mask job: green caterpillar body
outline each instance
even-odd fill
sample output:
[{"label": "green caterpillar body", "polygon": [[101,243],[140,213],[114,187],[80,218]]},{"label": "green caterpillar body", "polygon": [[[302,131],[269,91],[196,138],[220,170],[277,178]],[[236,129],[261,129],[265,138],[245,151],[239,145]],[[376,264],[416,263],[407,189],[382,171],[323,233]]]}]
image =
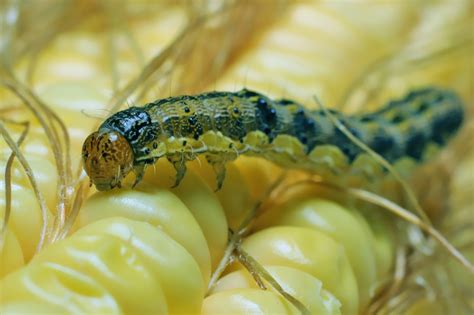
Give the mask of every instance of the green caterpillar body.
[{"label": "green caterpillar body", "polygon": [[[287,99],[273,100],[259,93],[245,89],[238,92],[212,92],[191,96],[181,96],[162,99],[140,107],[132,107],[111,116],[84,142],[83,155],[86,171],[99,190],[106,190],[120,185],[121,180],[132,170],[136,173],[136,184],[140,181],[145,167],[156,162],[160,157],[165,157],[177,168],[176,185],[180,182],[186,172],[186,162],[195,159],[197,155],[204,154],[216,172],[218,189],[222,185],[225,175],[225,164],[243,154],[263,157],[284,167],[305,169],[313,172],[336,177],[347,172],[351,168],[364,168],[364,164],[369,163],[368,155],[337,128],[322,110],[312,111],[297,103]],[[452,92],[436,88],[426,88],[411,92],[403,98],[386,104],[381,110],[369,114],[348,116],[335,111],[330,111],[356,137],[392,163],[407,157],[419,162],[425,160],[432,146],[442,146],[461,127],[464,115],[462,101]]]}]

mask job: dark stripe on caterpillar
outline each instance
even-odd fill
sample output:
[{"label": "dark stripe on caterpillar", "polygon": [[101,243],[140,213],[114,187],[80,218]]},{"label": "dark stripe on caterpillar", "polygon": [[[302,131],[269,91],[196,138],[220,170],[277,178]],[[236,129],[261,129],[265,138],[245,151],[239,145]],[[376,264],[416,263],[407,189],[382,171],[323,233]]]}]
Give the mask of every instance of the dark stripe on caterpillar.
[{"label": "dark stripe on caterpillar", "polygon": [[[242,154],[251,154],[269,159],[285,167],[305,168],[317,172],[321,165],[311,157],[311,152],[321,146],[338,148],[350,165],[363,151],[335,127],[322,111],[310,111],[300,104],[287,99],[273,100],[257,92],[245,89],[238,92],[212,92],[191,96],[177,96],[156,101],[141,107],[133,107],[117,113],[105,121],[99,128],[98,136],[113,132],[127,141],[133,153],[132,167],[120,165],[119,177],[109,181],[120,181],[125,170],[132,168],[141,173],[144,167],[162,157],[168,158],[175,166],[178,172],[177,185],[184,174],[186,161],[195,158],[196,153],[207,155],[207,159],[215,164],[215,169],[226,170],[222,165]],[[419,162],[423,161],[425,151],[430,142],[441,146],[460,128],[464,115],[462,103],[455,93],[437,88],[431,87],[410,92],[403,98],[389,102],[379,110],[370,114],[348,116],[333,110],[331,111],[351,133],[392,163],[404,157],[410,157]],[[94,182],[94,174],[106,171],[98,168],[85,167]],[[99,152],[110,160],[110,152]],[[303,147],[303,155],[294,147]],[[102,147],[102,151],[111,148],[109,144]],[[112,162],[102,167],[114,167]],[[91,144],[83,147],[91,151]],[[87,158],[95,155],[88,151]],[[218,177],[224,179],[221,173]]]}]

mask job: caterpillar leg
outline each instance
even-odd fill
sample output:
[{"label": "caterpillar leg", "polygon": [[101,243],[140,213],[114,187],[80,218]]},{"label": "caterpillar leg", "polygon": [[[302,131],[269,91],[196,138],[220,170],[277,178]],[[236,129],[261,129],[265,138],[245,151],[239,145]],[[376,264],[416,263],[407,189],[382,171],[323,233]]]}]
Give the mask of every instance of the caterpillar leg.
[{"label": "caterpillar leg", "polygon": [[377,178],[382,178],[386,172],[381,164],[368,154],[359,154],[357,158],[353,161],[351,165],[351,169],[348,173],[347,179],[348,183],[348,186],[355,187],[370,187],[375,192],[378,185]]},{"label": "caterpillar leg", "polygon": [[216,181],[217,187],[215,191],[219,191],[222,187],[226,174],[226,163],[230,162],[236,159],[238,155],[231,153],[221,153],[219,154],[208,154],[207,153],[206,158],[208,162],[213,168],[214,171],[216,175]]},{"label": "caterpillar leg", "polygon": [[132,186],[132,188],[133,188],[139,184],[143,178],[147,164],[145,163],[142,163],[134,165],[133,170],[133,171],[135,175],[135,180]]},{"label": "caterpillar leg", "polygon": [[331,179],[333,178],[336,179],[346,172],[349,167],[349,164],[347,159],[340,149],[335,146],[331,145],[321,145],[312,150],[309,155],[309,159],[314,166],[316,172],[324,177],[326,176]]},{"label": "caterpillar leg", "polygon": [[173,165],[176,171],[176,176],[174,185],[170,188],[174,188],[178,186],[184,177],[186,173],[187,170],[186,163],[188,160],[185,156],[184,154],[175,154],[167,157],[168,161]]},{"label": "caterpillar leg", "polygon": [[216,179],[217,187],[215,191],[217,191],[221,189],[225,178],[226,172],[226,165],[225,165],[227,161],[222,156],[215,154],[208,154],[207,153],[206,158],[208,162],[212,167],[216,175]]}]

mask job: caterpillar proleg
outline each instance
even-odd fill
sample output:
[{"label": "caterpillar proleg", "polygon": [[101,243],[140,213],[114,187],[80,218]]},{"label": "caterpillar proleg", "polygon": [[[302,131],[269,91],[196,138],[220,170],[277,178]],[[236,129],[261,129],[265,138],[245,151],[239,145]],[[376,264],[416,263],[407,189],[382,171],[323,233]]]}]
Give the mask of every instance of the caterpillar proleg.
[{"label": "caterpillar proleg", "polygon": [[[322,110],[308,110],[302,105],[287,99],[273,100],[257,92],[244,89],[237,92],[212,92],[161,99],[141,107],[132,107],[112,115],[93,133],[87,138],[83,146],[83,158],[86,172],[99,190],[107,190],[120,186],[123,178],[132,171],[136,174],[135,185],[141,180],[146,166],[154,163],[161,158],[167,158],[177,171],[175,186],[179,184],[186,172],[186,162],[194,159],[203,153],[216,172],[218,190],[222,186],[225,176],[225,164],[243,154],[265,158],[283,167],[303,169],[316,173],[343,174],[350,168],[361,164],[365,152],[347,138],[329,119]],[[360,115],[346,115],[336,111],[331,111],[354,135],[390,162],[408,157],[418,162],[425,160],[429,145],[442,146],[461,126],[464,114],[462,103],[454,92],[433,87],[411,91],[402,99],[391,101],[376,112]]]}]

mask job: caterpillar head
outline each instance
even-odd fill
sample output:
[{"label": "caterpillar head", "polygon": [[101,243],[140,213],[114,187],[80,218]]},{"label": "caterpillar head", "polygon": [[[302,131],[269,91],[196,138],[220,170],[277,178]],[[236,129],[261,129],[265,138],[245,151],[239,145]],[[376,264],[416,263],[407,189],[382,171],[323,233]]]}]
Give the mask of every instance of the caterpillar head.
[{"label": "caterpillar head", "polygon": [[120,133],[113,131],[106,131],[104,132],[95,132],[88,136],[83,145],[82,152],[82,156],[85,170],[91,180],[91,184],[93,183],[99,191],[109,190],[115,187],[120,187],[122,179],[132,170],[134,158],[133,151],[129,143]]}]

